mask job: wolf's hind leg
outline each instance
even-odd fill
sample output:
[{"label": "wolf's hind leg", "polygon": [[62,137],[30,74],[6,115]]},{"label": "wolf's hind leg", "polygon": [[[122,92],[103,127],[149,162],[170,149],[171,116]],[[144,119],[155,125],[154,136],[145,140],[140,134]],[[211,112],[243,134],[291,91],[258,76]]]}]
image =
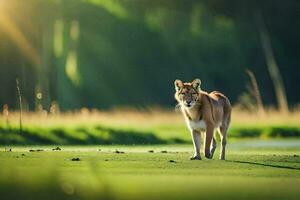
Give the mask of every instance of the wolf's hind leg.
[{"label": "wolf's hind leg", "polygon": [[220,160],[225,160],[225,155],[227,140],[227,131],[228,127],[226,126],[221,126],[220,129],[221,146],[220,156]]},{"label": "wolf's hind leg", "polygon": [[211,147],[210,151],[211,157],[212,159],[214,154],[214,153],[216,149],[217,145],[215,137],[213,136]]}]

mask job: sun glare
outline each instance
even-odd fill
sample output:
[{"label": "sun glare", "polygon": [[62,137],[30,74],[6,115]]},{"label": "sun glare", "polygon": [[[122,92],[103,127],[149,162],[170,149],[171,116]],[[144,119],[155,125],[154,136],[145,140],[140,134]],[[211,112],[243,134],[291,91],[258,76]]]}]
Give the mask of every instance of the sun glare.
[{"label": "sun glare", "polygon": [[40,59],[38,54],[36,50],[27,39],[23,33],[13,20],[9,15],[9,13],[5,12],[8,8],[8,1],[6,0],[0,0],[0,31],[4,32],[15,44],[29,60],[34,66],[36,66],[40,63]]}]

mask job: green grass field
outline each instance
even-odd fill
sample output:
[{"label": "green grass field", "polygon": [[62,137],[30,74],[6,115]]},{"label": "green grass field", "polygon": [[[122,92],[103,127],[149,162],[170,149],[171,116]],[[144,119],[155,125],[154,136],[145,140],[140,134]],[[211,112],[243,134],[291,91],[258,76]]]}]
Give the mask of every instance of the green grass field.
[{"label": "green grass field", "polygon": [[[226,162],[218,160],[218,150],[212,160],[205,159],[198,161],[190,161],[189,158],[193,152],[190,135],[180,114],[172,111],[154,111],[149,112],[131,111],[90,112],[86,111],[78,113],[65,113],[58,115],[44,115],[40,113],[23,113],[23,130],[19,129],[19,113],[12,113],[8,116],[0,116],[0,181],[0,194],[1,200],[12,199],[41,199],[45,200],[74,199],[134,199],[138,200],[159,199],[231,199],[299,199],[300,193],[300,139],[299,112],[292,113],[287,116],[283,116],[278,113],[270,113],[264,117],[236,111],[233,114],[233,122],[228,134],[229,140]],[[62,150],[52,150],[58,146]]]},{"label": "green grass field", "polygon": [[[8,146],[1,146],[0,159],[1,166],[0,175],[0,193],[1,199],[202,199],[299,199],[300,193],[300,139],[256,140],[233,140],[229,141],[226,161],[217,160],[218,155],[215,155],[213,160],[203,159],[199,161],[192,161],[188,159],[193,150],[191,145],[117,146],[60,146],[61,150],[56,151],[51,150],[57,146],[28,146],[24,147]],[[79,161],[72,161],[73,158],[79,158]],[[44,151],[29,151],[39,149]]]},{"label": "green grass field", "polygon": [[[78,113],[71,113],[55,115],[43,115],[39,113],[23,113],[23,128],[20,132],[19,125],[19,113],[12,113],[7,117],[0,115],[0,145],[14,144],[19,145],[87,145],[110,144],[122,144],[126,145],[137,144],[177,144],[190,143],[191,137],[181,114],[171,110],[155,110],[147,112],[143,111],[124,111],[118,111],[102,112],[98,111],[92,112],[87,111]],[[232,122],[228,135],[231,138],[279,138],[300,137],[300,112],[295,112],[285,116],[279,113],[269,113],[264,117],[260,117],[254,114],[236,111],[234,110]]]}]

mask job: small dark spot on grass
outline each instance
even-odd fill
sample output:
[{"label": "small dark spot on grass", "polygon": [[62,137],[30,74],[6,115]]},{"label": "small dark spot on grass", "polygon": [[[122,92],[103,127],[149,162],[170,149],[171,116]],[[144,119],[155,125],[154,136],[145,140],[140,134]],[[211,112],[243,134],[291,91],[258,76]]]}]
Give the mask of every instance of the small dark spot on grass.
[{"label": "small dark spot on grass", "polygon": [[151,153],[154,153],[154,150],[150,150],[147,152]]},{"label": "small dark spot on grass", "polygon": [[30,149],[29,152],[36,152],[45,151],[43,149],[39,149],[33,150],[35,149]]},{"label": "small dark spot on grass", "polygon": [[59,147],[57,147],[51,150],[55,151],[61,151],[61,148]]},{"label": "small dark spot on grass", "polygon": [[110,161],[107,159],[103,160],[106,161]]},{"label": "small dark spot on grass", "polygon": [[123,151],[115,150],[115,153],[120,154],[124,154],[126,152]]},{"label": "small dark spot on grass", "polygon": [[11,152],[12,150],[10,147],[9,151]]},{"label": "small dark spot on grass", "polygon": [[22,155],[21,153],[21,156],[25,156],[24,152]]},{"label": "small dark spot on grass", "polygon": [[80,158],[72,158],[71,161],[80,161]]},{"label": "small dark spot on grass", "polygon": [[98,149],[99,152],[103,150],[99,149]]},{"label": "small dark spot on grass", "polygon": [[16,156],[16,158],[19,158],[19,156]]},{"label": "small dark spot on grass", "polygon": [[169,162],[174,163],[175,163],[177,162],[173,160],[169,160]]},{"label": "small dark spot on grass", "polygon": [[162,151],[160,152],[162,153],[169,153],[165,150],[164,150]]},{"label": "small dark spot on grass", "polygon": [[299,157],[299,155],[295,154],[294,153],[293,157]]}]

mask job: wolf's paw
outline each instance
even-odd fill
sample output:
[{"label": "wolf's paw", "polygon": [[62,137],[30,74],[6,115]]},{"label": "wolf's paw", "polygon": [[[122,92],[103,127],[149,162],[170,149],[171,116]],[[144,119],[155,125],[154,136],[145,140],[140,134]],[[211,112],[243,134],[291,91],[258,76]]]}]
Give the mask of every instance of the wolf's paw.
[{"label": "wolf's paw", "polygon": [[212,154],[210,153],[206,153],[205,156],[207,159],[212,159]]},{"label": "wolf's paw", "polygon": [[190,160],[201,160],[201,159],[200,155],[194,155],[190,157]]}]

